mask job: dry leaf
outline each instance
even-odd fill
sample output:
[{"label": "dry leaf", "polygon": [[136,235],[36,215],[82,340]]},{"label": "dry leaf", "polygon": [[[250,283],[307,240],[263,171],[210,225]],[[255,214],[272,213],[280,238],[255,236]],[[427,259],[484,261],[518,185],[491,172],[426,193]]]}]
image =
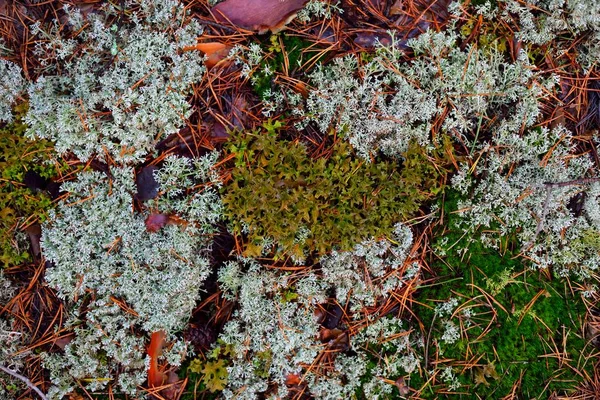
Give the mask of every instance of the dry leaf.
[{"label": "dry leaf", "polygon": [[410,389],[406,383],[404,378],[400,377],[395,381],[395,385],[398,389],[401,396],[406,396],[410,393]]},{"label": "dry leaf", "polygon": [[208,69],[212,68],[226,59],[230,52],[232,47],[219,42],[208,42],[204,43],[199,43],[193,46],[184,47],[184,51],[197,50],[203,52],[206,56],[205,64]]},{"label": "dry leaf", "polygon": [[286,380],[285,382],[286,386],[294,386],[300,384],[301,379],[300,378],[298,375],[294,374],[289,374],[286,376]]},{"label": "dry leaf", "polygon": [[486,386],[489,386],[489,384],[486,379],[482,368],[477,368],[475,369],[475,373],[474,380],[475,386],[478,386],[480,384],[482,384]]},{"label": "dry leaf", "polygon": [[275,33],[281,30],[296,16],[297,12],[306,4],[308,0],[225,0],[212,8],[212,12],[218,22],[230,22],[236,26],[263,34],[270,30]]},{"label": "dry leaf", "polygon": [[499,380],[500,379],[500,375],[496,371],[494,363],[489,363],[483,367],[483,372],[486,377],[491,378],[495,380]]},{"label": "dry leaf", "polygon": [[169,223],[169,216],[165,214],[157,214],[153,213],[148,216],[145,221],[146,229],[149,232],[157,232]]}]

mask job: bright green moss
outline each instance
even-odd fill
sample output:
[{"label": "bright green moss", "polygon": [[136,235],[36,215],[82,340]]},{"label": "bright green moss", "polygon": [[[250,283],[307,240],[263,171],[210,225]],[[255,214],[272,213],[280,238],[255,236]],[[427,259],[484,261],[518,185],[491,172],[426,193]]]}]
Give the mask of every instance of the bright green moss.
[{"label": "bright green moss", "polygon": [[255,132],[251,134],[239,134],[233,137],[227,150],[235,155],[236,162],[232,172],[232,181],[223,191],[223,199],[228,217],[236,234],[245,233],[249,236],[245,255],[260,255],[265,243],[276,242],[276,255],[290,255],[299,260],[314,251],[322,255],[333,249],[348,250],[357,243],[369,237],[380,237],[391,233],[395,223],[405,220],[416,212],[421,204],[441,189],[439,172],[430,164],[420,148],[414,144],[406,154],[404,169],[392,162],[382,161],[367,162],[354,156],[348,144],[342,143],[336,145],[330,158],[310,159],[303,144],[278,140],[274,133]]},{"label": "bright green moss", "polygon": [[[592,365],[584,363],[585,357],[595,351],[582,336],[582,317],[585,313],[585,307],[579,295],[572,295],[567,282],[555,279],[549,280],[544,273],[529,270],[517,250],[511,248],[515,238],[508,238],[506,247],[498,251],[484,247],[480,242],[468,243],[466,238],[451,228],[455,217],[451,212],[456,209],[456,198],[450,198],[444,206],[447,218],[446,231],[437,233],[445,240],[439,247],[447,252],[443,262],[437,261],[432,264],[443,283],[424,288],[418,292],[415,312],[427,328],[434,324],[433,333],[430,342],[430,358],[435,351],[434,340],[438,343],[444,359],[451,360],[450,365],[481,357],[476,368],[467,369],[461,375],[459,367],[454,371],[459,374],[461,398],[501,398],[510,394],[515,384],[520,381],[516,394],[520,398],[548,398],[551,393],[569,394],[582,379],[575,370],[591,372]],[[440,339],[444,330],[441,317],[435,315],[434,307],[452,297],[458,298],[458,308],[468,303],[473,314],[468,327],[459,340],[451,345]],[[498,379],[482,376],[483,366],[493,363]],[[426,381],[413,375],[411,386],[417,388]],[[466,323],[467,319],[458,311],[451,321]],[[557,350],[565,355],[562,365],[554,355]],[[467,250],[464,256],[456,250],[466,246]],[[483,334],[489,323],[491,328],[488,333]],[[423,395],[433,394],[439,387]],[[486,381],[477,383],[483,377]]]}]

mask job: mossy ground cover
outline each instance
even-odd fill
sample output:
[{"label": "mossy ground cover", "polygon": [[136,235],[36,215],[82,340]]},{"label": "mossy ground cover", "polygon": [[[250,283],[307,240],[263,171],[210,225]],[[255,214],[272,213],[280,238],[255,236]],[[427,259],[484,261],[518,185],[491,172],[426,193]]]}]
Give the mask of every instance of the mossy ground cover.
[{"label": "mossy ground cover", "polygon": [[[570,149],[558,163],[566,167],[585,158],[592,166],[576,181],[529,183],[515,204],[541,188],[581,187],[567,208],[569,218],[586,221],[585,231],[569,244],[588,260],[600,259],[598,188],[597,130],[600,126],[597,66],[581,55],[593,49],[598,24],[568,8],[560,16],[516,0],[457,2],[434,0],[320,3],[337,11],[327,18],[317,12],[310,22],[294,21],[287,31],[264,32],[218,19],[206,0],[185,1],[186,20],[174,26],[164,19],[156,37],[176,31],[195,17],[205,31],[184,41],[221,49],[205,70],[193,44],[180,48],[167,40],[173,60],[185,55],[197,64],[196,76],[176,104],[154,104],[145,98],[111,115],[110,105],[90,104],[90,115],[106,122],[129,117],[150,105],[149,118],[187,103],[190,113],[167,138],[157,118],[151,125],[157,136],[131,168],[124,211],[148,216],[137,225],[152,239],[167,232],[196,231],[207,243],[198,253],[209,273],[195,293],[199,299],[186,326],[179,326],[151,352],[153,333],[140,328],[135,302],[112,296],[108,304],[98,304],[98,287],[88,287],[83,297],[57,299],[53,290],[69,291],[59,282],[51,289],[44,277],[46,267],[56,269],[35,251],[37,232],[28,239],[22,230],[38,223],[49,230],[56,221],[43,224],[53,206],[103,215],[88,208],[97,192],[66,205],[70,195],[58,196],[57,182],[79,179],[65,174],[81,163],[70,150],[58,163],[51,141],[25,138],[28,92],[22,89],[13,105],[15,122],[0,125],[0,263],[11,283],[18,289],[0,308],[0,365],[11,365],[47,393],[62,384],[73,398],[127,399],[145,396],[162,399],[280,398],[301,399],[499,399],[596,398],[599,390],[597,301],[597,272],[587,278],[558,276],[552,268],[540,269],[522,251],[518,229],[501,238],[495,247],[483,242],[481,228],[459,228],[459,204],[471,195],[467,189],[459,197],[455,178],[465,172],[475,185],[495,174],[491,148],[517,152],[532,132],[551,150],[535,153],[534,162],[545,166],[561,143]],[[33,13],[16,5],[0,7],[1,54],[19,66],[30,83],[50,72],[59,75],[73,65],[60,54],[74,50],[66,37],[87,31],[87,25],[73,29],[59,0],[41,3]],[[138,88],[155,72],[150,62],[133,65],[110,35],[122,35],[143,3],[152,10],[166,1],[141,2],[130,10],[112,3],[106,28],[100,21],[90,25],[108,35],[99,54],[107,71],[116,63],[142,77],[132,85],[120,86],[112,100]],[[530,126],[506,128],[500,122],[523,103],[493,89],[500,84],[512,93],[537,94],[528,99],[540,115]],[[122,165],[107,153],[90,155],[82,169],[94,171],[108,187],[108,197],[120,190],[113,175]],[[47,364],[48,356],[61,361],[72,343],[85,349],[119,331],[119,338],[105,341],[118,350],[92,349],[86,363],[71,357],[72,372]],[[71,135],[88,138],[81,100],[66,87],[46,95],[66,97],[65,106],[83,131],[57,130],[59,139]],[[151,305],[164,278],[165,267],[132,262],[131,268],[155,280],[139,293]],[[188,263],[180,251],[199,239],[183,233],[160,249],[178,262]],[[89,266],[122,250],[123,231],[101,243]],[[52,26],[40,40],[21,21],[47,22],[47,15],[57,15],[64,27]],[[450,94],[442,91],[431,98],[417,89],[444,84],[444,70],[458,78]],[[31,392],[0,374],[0,392],[27,399]],[[91,224],[105,234],[107,216],[65,226],[65,233]],[[524,164],[518,157],[497,176],[507,185]],[[533,219],[542,219],[555,198],[548,194],[548,201],[524,212]],[[317,75],[346,56],[351,70],[337,69],[340,76]],[[547,30],[549,41],[527,39],[547,20],[554,21]],[[169,198],[153,173],[170,169]],[[192,207],[197,216],[210,215],[210,229],[192,222]],[[139,360],[135,385],[128,377],[132,354]],[[354,347],[363,333],[381,322],[384,327]],[[96,339],[73,341],[86,325]],[[26,49],[36,45],[49,59],[35,59]],[[84,12],[95,18],[105,12],[96,3]],[[558,138],[544,132],[556,125],[566,126]],[[404,228],[406,243],[395,243],[397,226]],[[57,248],[69,255],[79,250],[76,245],[65,249],[57,239]],[[291,329],[300,315],[313,322]],[[143,174],[149,196],[138,196]],[[202,169],[178,175],[190,162]],[[28,354],[25,365],[13,364],[19,354]],[[491,98],[503,106],[479,107]],[[397,153],[375,146],[385,140]],[[570,232],[566,227],[552,233],[563,238]],[[345,83],[328,93],[329,81]],[[97,270],[76,276],[83,283]],[[111,315],[126,321],[116,329]],[[335,277],[333,286],[324,283],[327,273]],[[168,94],[178,82],[165,80]],[[407,108],[423,105],[422,116]],[[281,319],[281,309],[298,311]],[[429,39],[412,45],[408,37]],[[126,345],[129,339],[138,340],[134,350]],[[359,152],[365,142],[376,147]],[[181,73],[191,62],[173,68]],[[352,116],[337,128],[337,119]],[[309,101],[324,106],[310,110]],[[150,60],[165,62],[166,54]],[[408,128],[394,137],[396,127]],[[98,366],[111,369],[98,375]],[[119,390],[128,386],[133,396]]]},{"label": "mossy ground cover", "polygon": [[22,120],[28,108],[28,103],[20,103],[14,109],[15,121],[0,128],[0,264],[5,268],[18,265],[32,260],[28,240],[24,229],[34,224],[42,222],[46,219],[46,212],[52,205],[51,195],[47,189],[49,181],[70,168],[64,161],[58,161],[53,152],[53,146],[51,142],[43,140],[34,141],[25,137],[25,131],[27,127]]},{"label": "mossy ground cover", "polygon": [[270,131],[257,131],[252,134],[234,135],[227,148],[235,160],[231,174],[232,182],[223,189],[224,202],[227,208],[226,215],[230,220],[236,234],[246,233],[249,237],[244,254],[255,257],[273,252],[280,258],[290,257],[300,261],[310,254],[323,255],[335,248],[345,251],[349,250],[357,243],[370,237],[389,236],[396,221],[412,217],[424,201],[432,199],[442,189],[443,175],[433,167],[417,144],[413,144],[405,154],[403,165],[390,161],[367,162],[354,156],[349,146],[341,142],[332,147],[330,158],[310,159],[303,144],[278,140],[275,131],[268,125]]},{"label": "mossy ground cover", "polygon": [[[586,307],[580,292],[574,292],[572,281],[552,276],[550,271],[532,271],[529,262],[518,256],[519,244],[511,237],[504,238],[502,248],[490,249],[460,232],[453,225],[456,218],[456,194],[450,192],[444,202],[445,223],[438,228],[430,262],[436,277],[416,292],[414,312],[426,329],[431,371],[424,370],[422,378],[411,378],[411,386],[420,387],[423,398],[438,398],[441,394],[465,399],[517,397],[531,399],[546,399],[553,393],[561,395],[571,395],[586,377],[593,375],[595,347],[590,345],[585,335],[585,321]],[[442,384],[431,383],[431,372],[437,373],[446,366],[451,366],[461,385],[453,394]],[[441,338],[445,328],[443,322],[449,318],[460,328],[460,337],[455,343],[447,343]],[[451,317],[438,317],[436,307],[452,298],[457,299],[457,305]]]}]

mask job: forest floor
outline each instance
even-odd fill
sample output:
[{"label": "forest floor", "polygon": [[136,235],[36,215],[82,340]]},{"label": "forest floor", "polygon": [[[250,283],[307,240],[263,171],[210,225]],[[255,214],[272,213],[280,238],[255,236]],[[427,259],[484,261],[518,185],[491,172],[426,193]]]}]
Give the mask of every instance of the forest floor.
[{"label": "forest floor", "polygon": [[[47,124],[59,126],[56,136],[25,133],[36,123],[42,127],[43,108],[26,89],[11,98],[0,81],[0,101],[8,102],[13,121],[0,122],[0,370],[0,398],[136,399],[145,396],[158,399],[263,398],[368,399],[595,399],[600,397],[600,292],[600,230],[598,132],[600,121],[599,22],[586,20],[567,4],[558,18],[549,3],[515,0],[453,2],[449,0],[342,0],[336,3],[295,0],[226,0],[215,6],[204,0],[183,0],[187,17],[204,27],[197,43],[176,49],[179,55],[199,54],[205,68],[181,101],[190,104],[174,133],[150,136],[151,147],[134,160],[123,141],[112,140],[120,152],[109,148],[84,155],[85,142],[65,147],[68,122],[49,119],[63,110],[48,98]],[[33,83],[41,76],[68,76],[72,64],[95,51],[77,38],[90,24],[74,29],[63,6],[79,7],[85,16],[104,15],[107,3],[120,12],[107,14],[105,30],[118,34],[134,24],[129,2],[47,0],[40,2],[0,0],[0,56],[21,69],[24,81]],[[105,202],[122,195],[125,213],[140,216],[140,241],[147,236],[148,251],[125,243],[135,222],[119,224],[118,202],[98,222],[90,217],[104,203],[87,200],[105,195]],[[174,280],[161,263],[204,270],[201,277],[177,270],[196,290],[177,307],[184,315],[178,324],[167,321],[169,297],[185,298]],[[104,294],[102,284],[127,275],[128,260],[145,270],[149,281],[137,291]],[[117,121],[117,112],[100,106],[91,111],[81,102],[70,115],[76,121]],[[103,68],[78,72],[98,76],[126,60],[116,49],[96,54]],[[85,85],[84,78],[45,91],[77,103],[77,85]],[[149,64],[130,89],[144,88],[158,67]],[[111,334],[103,312],[119,314],[124,328]],[[142,257],[161,246],[167,246],[158,267]],[[182,173],[173,158],[198,161],[195,172]],[[49,35],[74,42],[71,57],[60,58],[64,44]],[[77,258],[95,244],[89,237],[105,240],[91,258]],[[132,168],[135,179],[119,188],[121,169]],[[145,105],[132,97],[133,106],[122,108],[125,120]],[[202,199],[200,218],[186,207],[196,196]],[[156,177],[170,168],[175,179]],[[98,311],[103,298],[114,308]],[[105,276],[96,265],[112,265]],[[136,382],[127,394],[125,378]],[[188,234],[196,243],[182,246]],[[35,26],[48,27],[45,37]]]}]

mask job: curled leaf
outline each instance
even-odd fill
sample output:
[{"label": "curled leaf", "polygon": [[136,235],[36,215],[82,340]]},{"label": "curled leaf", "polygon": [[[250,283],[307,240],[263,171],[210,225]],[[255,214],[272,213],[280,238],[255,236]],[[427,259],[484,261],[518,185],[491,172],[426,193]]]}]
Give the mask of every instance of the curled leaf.
[{"label": "curled leaf", "polygon": [[162,228],[169,223],[169,216],[165,214],[153,214],[148,215],[145,222],[147,232],[158,232]]},{"label": "curled leaf", "polygon": [[205,64],[208,69],[212,68],[221,62],[225,60],[229,53],[232,47],[220,42],[207,42],[203,43],[199,43],[193,46],[184,47],[184,51],[197,50],[203,52],[206,56]]},{"label": "curled leaf", "polygon": [[151,336],[150,344],[148,348],[147,353],[150,358],[150,363],[148,371],[148,383],[149,387],[153,387],[162,386],[165,382],[167,377],[164,372],[160,371],[158,365],[158,359],[162,353],[162,349],[164,344],[166,334],[163,330],[154,332]]},{"label": "curled leaf", "polygon": [[299,10],[306,4],[308,0],[225,0],[212,8],[212,12],[218,22],[229,22],[241,28],[257,32],[261,34],[265,33],[270,30],[275,33],[281,31],[296,15]]}]

